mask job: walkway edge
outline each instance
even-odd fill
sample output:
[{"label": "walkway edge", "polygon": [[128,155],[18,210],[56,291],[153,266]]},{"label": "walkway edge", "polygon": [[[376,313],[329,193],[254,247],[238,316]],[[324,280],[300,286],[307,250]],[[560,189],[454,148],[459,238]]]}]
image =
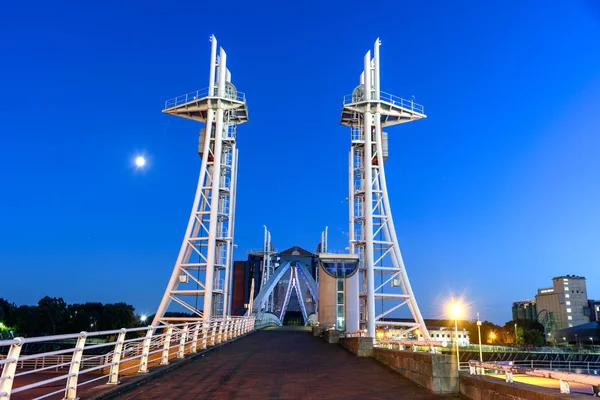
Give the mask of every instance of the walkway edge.
[{"label": "walkway edge", "polygon": [[[223,343],[213,346],[184,359],[176,359],[171,361],[167,366],[154,368],[154,370],[142,375],[134,375],[125,377],[125,379],[131,380],[118,385],[114,388],[99,394],[94,395],[91,397],[87,397],[85,392],[83,393],[82,399],[91,400],[104,400],[113,399],[123,394],[133,390],[142,385],[156,378],[160,377],[189,363],[211,352],[245,337],[257,331],[255,330],[245,334]],[[106,387],[104,386],[90,388],[90,392]]]}]

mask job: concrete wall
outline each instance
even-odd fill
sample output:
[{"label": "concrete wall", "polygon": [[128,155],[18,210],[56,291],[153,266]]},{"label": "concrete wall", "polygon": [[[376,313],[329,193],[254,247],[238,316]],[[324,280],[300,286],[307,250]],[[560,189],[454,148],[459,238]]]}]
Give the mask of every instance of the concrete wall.
[{"label": "concrete wall", "polygon": [[458,372],[456,366],[456,357],[447,355],[385,349],[375,348],[373,354],[376,359],[417,384],[428,389],[434,393],[458,393],[460,389],[459,384]]},{"label": "concrete wall", "polygon": [[527,385],[515,382],[511,384],[506,382],[501,379],[483,376],[474,376],[461,374],[460,379],[460,390],[461,394],[470,399],[477,400],[485,400],[489,399],[500,400],[513,400],[517,399],[532,400],[584,399],[589,399],[591,395],[577,394],[573,393],[569,394],[561,394],[559,390]]},{"label": "concrete wall", "polygon": [[337,279],[329,275],[319,266],[319,285],[318,289],[319,293],[318,312],[319,324],[325,327],[336,326],[337,309],[336,311],[337,303]]},{"label": "concrete wall", "polygon": [[350,338],[339,338],[339,344],[347,350],[360,357],[373,357],[373,338],[365,337],[354,337]]}]

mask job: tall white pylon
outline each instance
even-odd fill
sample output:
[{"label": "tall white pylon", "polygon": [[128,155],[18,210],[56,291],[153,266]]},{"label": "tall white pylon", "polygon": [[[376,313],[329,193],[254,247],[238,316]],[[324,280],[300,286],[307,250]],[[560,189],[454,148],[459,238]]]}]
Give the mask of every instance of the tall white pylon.
[{"label": "tall white pylon", "polygon": [[[368,336],[374,338],[377,325],[396,325],[404,328],[401,334],[406,334],[418,328],[426,341],[430,338],[420,312],[402,259],[390,208],[384,166],[388,153],[387,133],[382,132],[382,127],[403,123],[425,118],[423,106],[380,91],[380,73],[379,48],[381,43],[378,38],[375,43],[373,59],[369,50],[364,58],[364,70],[360,77],[360,82],[351,95],[344,97],[341,124],[351,127],[351,150],[349,154],[349,189],[350,253],[359,255],[359,273],[347,280],[346,299],[356,299],[357,304],[347,304],[346,329],[350,331],[366,328]],[[404,305],[409,306],[414,322],[394,322],[382,320],[387,316]]]},{"label": "tall white pylon", "polygon": [[[275,260],[272,259],[272,256],[276,255],[273,245],[271,241],[271,234],[265,225],[264,227],[264,236],[262,256],[262,264],[261,268],[262,274],[262,278],[260,288],[261,291],[266,285],[269,280],[275,269]],[[274,303],[274,293],[271,293],[269,297],[266,302],[266,307],[265,311],[273,311]]]},{"label": "tall white pylon", "polygon": [[[214,317],[227,315],[230,309],[233,236],[234,232],[234,217],[238,151],[236,145],[237,125],[248,121],[245,95],[237,91],[231,82],[231,74],[226,65],[226,53],[221,47],[217,58],[217,39],[211,35],[211,48],[209,78],[209,87],[168,100],[165,105],[164,113],[205,123],[205,127],[200,130],[198,152],[201,158],[201,164],[197,189],[185,235],[170,279],[152,324],[182,321],[208,320]],[[191,313],[194,317],[165,317],[167,310]],[[175,303],[180,306],[175,310],[169,307]]]}]

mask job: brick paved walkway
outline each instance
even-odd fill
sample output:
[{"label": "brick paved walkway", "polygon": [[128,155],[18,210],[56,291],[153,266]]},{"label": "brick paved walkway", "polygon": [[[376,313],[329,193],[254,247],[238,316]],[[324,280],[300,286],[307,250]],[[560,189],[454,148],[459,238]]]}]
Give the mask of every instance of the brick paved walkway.
[{"label": "brick paved walkway", "polygon": [[358,358],[336,345],[331,345],[305,331],[261,330],[206,355],[159,378],[150,381],[134,391],[121,395],[120,399],[289,399],[438,399],[442,398],[451,399],[460,397],[434,395],[405,379],[372,359]]}]

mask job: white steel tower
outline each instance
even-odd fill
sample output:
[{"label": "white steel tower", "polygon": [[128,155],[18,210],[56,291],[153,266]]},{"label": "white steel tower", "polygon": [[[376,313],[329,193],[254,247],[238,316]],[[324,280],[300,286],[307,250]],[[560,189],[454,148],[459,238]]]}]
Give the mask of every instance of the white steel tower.
[{"label": "white steel tower", "polygon": [[[349,189],[350,253],[359,255],[359,273],[348,279],[346,293],[347,299],[353,299],[347,304],[346,319],[346,331],[353,331],[366,328],[369,337],[375,338],[376,325],[397,325],[405,328],[401,334],[406,334],[418,328],[426,341],[430,338],[420,312],[402,259],[390,208],[384,166],[388,153],[387,133],[381,128],[425,118],[423,107],[411,101],[380,91],[380,72],[379,49],[381,43],[378,38],[375,43],[373,59],[369,50],[364,58],[364,70],[360,77],[360,82],[351,95],[344,97],[341,124],[351,127],[351,149],[349,155]],[[405,304],[409,309],[415,322],[394,322],[381,320]]]},{"label": "white steel tower", "polygon": [[[221,47],[217,58],[217,39],[211,35],[211,50],[208,88],[180,96],[166,102],[164,113],[205,123],[199,134],[198,152],[201,158],[201,165],[196,193],[185,235],[169,282],[152,324],[180,321],[208,320],[214,317],[227,315],[230,309],[233,238],[234,234],[234,217],[238,151],[236,145],[237,125],[248,121],[245,95],[237,91],[231,80],[231,74],[226,65],[226,53]],[[170,306],[175,303],[194,317],[164,317]]]}]

